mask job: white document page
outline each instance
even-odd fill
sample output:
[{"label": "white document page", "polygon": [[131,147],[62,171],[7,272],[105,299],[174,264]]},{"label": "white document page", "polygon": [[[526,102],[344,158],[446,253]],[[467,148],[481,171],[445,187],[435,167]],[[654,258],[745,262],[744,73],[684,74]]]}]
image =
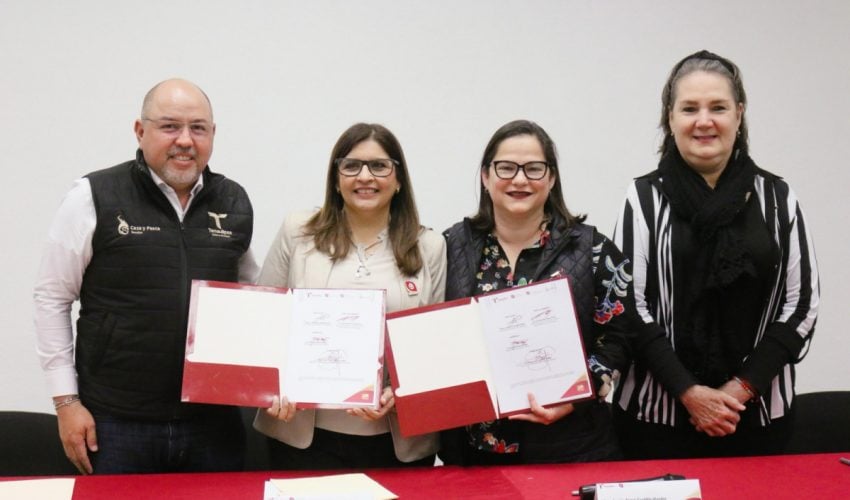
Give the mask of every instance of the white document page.
[{"label": "white document page", "polygon": [[[286,332],[289,328],[292,297],[289,293],[278,293],[256,290],[200,286],[198,290],[198,306],[195,323],[196,336],[192,353],[186,355],[191,362],[216,363],[280,368],[287,356]],[[280,370],[279,387],[283,387],[283,370]]]},{"label": "white document page", "polygon": [[399,384],[397,394],[401,396],[425,392],[483,380],[487,383],[494,409],[496,409],[496,394],[491,378],[491,368],[485,351],[478,303],[473,301],[466,305],[435,310],[423,315],[412,315],[391,319],[387,323]]},{"label": "white document page", "polygon": [[639,481],[620,483],[600,483],[596,485],[596,500],[622,500],[643,499],[676,500],[698,500],[702,498],[700,485],[698,479],[687,479],[683,480],[657,481]]},{"label": "white document page", "polygon": [[478,297],[486,343],[490,356],[497,393],[500,414],[529,409],[528,392],[532,392],[541,405],[564,401],[563,394],[581,377],[586,377],[586,363],[582,347],[580,334],[576,323],[570,290],[566,280],[555,280],[548,283],[525,287],[518,287],[504,293]]},{"label": "white document page", "polygon": [[284,493],[275,485],[274,480],[269,480],[264,483],[264,489],[263,500],[374,500],[374,496],[369,492],[344,492],[322,493],[315,493],[311,492],[305,493]]},{"label": "white document page", "polygon": [[286,498],[342,498],[347,499],[353,496],[360,499],[364,494],[368,498],[376,500],[389,500],[398,499],[396,495],[363,473],[351,473],[325,476],[289,479],[271,479],[267,481]]},{"label": "white document page", "polygon": [[289,343],[289,356],[283,391],[291,401],[328,405],[359,406],[376,407],[381,387],[378,376],[383,355],[384,311],[384,290],[296,289],[293,293],[293,302]]},{"label": "white document page", "polygon": [[72,500],[75,478],[52,478],[50,479],[20,480],[4,481],[0,482],[0,498],[7,499],[48,500]]}]

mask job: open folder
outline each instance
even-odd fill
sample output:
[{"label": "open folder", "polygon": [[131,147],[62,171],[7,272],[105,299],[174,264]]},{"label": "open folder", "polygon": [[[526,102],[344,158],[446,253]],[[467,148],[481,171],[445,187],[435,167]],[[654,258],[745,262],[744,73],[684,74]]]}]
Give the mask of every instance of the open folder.
[{"label": "open folder", "polygon": [[591,398],[593,392],[570,287],[566,278],[558,278],[475,297],[387,314],[388,364],[402,434],[409,436],[530,412],[528,393],[533,393],[540,405],[548,406]]},{"label": "open folder", "polygon": [[192,284],[181,401],[263,407],[270,407],[274,396],[282,394],[300,407],[342,408],[363,407],[378,408],[382,379],[385,309],[385,291],[356,289],[290,289],[196,280]]}]

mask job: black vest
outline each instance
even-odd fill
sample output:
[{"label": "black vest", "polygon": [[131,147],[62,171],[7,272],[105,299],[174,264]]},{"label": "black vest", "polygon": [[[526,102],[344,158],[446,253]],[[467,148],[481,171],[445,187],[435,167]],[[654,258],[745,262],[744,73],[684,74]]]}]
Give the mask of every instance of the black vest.
[{"label": "black vest", "polygon": [[253,213],[248,196],[240,185],[206,168],[203,173],[204,185],[193,201],[182,223],[165,196],[155,184],[140,153],[135,160],[89,174],[97,221],[92,243],[93,256],[84,274],[80,297],[80,315],[77,325],[76,364],[81,399],[93,412],[129,418],[162,420],[187,417],[205,409],[203,405],[179,403],[191,279],[237,281],[239,260],[249,247],[252,235]]},{"label": "black vest", "polygon": [[[594,227],[583,224],[576,224],[564,233],[558,229],[561,219],[553,216],[550,226],[550,239],[544,249],[539,266],[532,277],[535,282],[546,278],[569,276],[578,318],[585,344],[589,346],[592,341],[593,319],[595,308],[595,297],[592,254]],[[447,263],[446,300],[473,296],[477,282],[475,277],[482,255],[486,235],[472,229],[469,219],[465,219],[443,232],[447,242]]]},{"label": "black vest", "polygon": [[[590,353],[594,340],[595,291],[593,269],[593,247],[594,227],[578,223],[562,232],[562,219],[553,214],[550,224],[550,238],[544,248],[539,265],[533,276],[534,281],[560,276],[569,276],[578,319],[585,345]],[[553,447],[562,446],[574,449],[574,453],[588,460],[604,458],[617,448],[611,435],[608,408],[593,401],[576,403],[572,414],[548,426],[525,422],[521,423],[523,446],[532,456],[542,450],[544,455],[550,455]],[[474,295],[476,284],[476,276],[487,234],[472,229],[468,218],[443,232],[447,242],[446,301]],[[449,464],[465,463],[468,446],[464,430],[457,429],[442,432],[440,457]]]}]

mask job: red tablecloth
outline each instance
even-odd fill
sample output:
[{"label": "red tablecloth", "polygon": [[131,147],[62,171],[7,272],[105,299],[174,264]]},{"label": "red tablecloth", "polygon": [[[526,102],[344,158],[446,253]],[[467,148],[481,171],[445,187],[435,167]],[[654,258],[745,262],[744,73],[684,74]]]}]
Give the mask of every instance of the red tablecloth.
[{"label": "red tablecloth", "polygon": [[[582,484],[598,482],[611,482],[673,473],[699,479],[704,498],[711,500],[724,499],[850,499],[850,467],[839,462],[840,453],[743,458],[644,461],[497,467],[436,467],[430,468],[367,470],[366,474],[404,499],[432,498],[451,499],[565,499]],[[283,478],[328,474],[323,472],[267,471],[263,472],[191,474],[113,475],[77,477],[73,500],[108,499],[262,499],[264,481],[271,478]]]}]

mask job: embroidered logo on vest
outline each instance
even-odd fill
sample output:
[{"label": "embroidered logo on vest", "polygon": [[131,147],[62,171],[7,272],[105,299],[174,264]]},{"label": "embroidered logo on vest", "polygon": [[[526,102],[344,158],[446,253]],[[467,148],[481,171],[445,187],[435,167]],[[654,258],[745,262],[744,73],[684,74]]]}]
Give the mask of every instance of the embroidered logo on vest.
[{"label": "embroidered logo on vest", "polygon": [[123,236],[127,235],[130,231],[130,226],[120,215],[116,215],[119,222],[117,229],[118,233]]},{"label": "embroidered logo on vest", "polygon": [[118,221],[117,231],[120,235],[124,236],[132,234],[133,235],[140,235],[146,232],[156,232],[161,231],[161,228],[157,226],[137,226],[128,224],[121,214],[117,214],[116,217]]},{"label": "embroidered logo on vest", "polygon": [[215,228],[208,228],[210,235],[214,237],[231,238],[233,233],[231,231],[223,229],[221,223],[222,219],[228,218],[226,213],[220,213],[208,212],[209,217],[214,221]]}]

